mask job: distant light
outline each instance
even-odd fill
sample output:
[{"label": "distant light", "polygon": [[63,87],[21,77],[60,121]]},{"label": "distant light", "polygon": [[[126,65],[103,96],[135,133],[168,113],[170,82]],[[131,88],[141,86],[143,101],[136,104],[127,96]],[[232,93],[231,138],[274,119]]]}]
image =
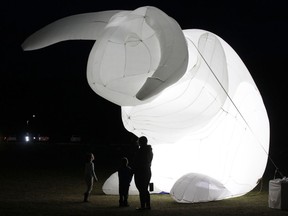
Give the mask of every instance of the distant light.
[{"label": "distant light", "polygon": [[29,136],[25,136],[25,141],[28,142],[30,141],[30,137]]}]

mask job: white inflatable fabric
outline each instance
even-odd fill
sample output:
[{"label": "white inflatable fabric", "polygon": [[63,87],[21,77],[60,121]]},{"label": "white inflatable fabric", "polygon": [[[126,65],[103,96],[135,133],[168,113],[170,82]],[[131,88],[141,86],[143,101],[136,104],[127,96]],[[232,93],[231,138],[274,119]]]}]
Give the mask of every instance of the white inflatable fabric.
[{"label": "white inflatable fabric", "polygon": [[[178,179],[174,185],[171,190],[171,195],[177,202],[186,203],[190,203],[191,201],[196,202],[204,202],[220,200],[225,198],[231,195],[229,191],[225,187],[223,184],[214,179],[207,176],[201,174],[189,173]],[[193,191],[193,193],[190,192]]]},{"label": "white inflatable fabric", "polygon": [[169,192],[176,181],[187,173],[197,173],[206,175],[222,183],[230,193],[230,197],[243,195],[253,189],[264,173],[267,161],[267,153],[269,149],[269,122],[263,102],[255,84],[246,67],[234,50],[224,41],[212,33],[201,30],[183,30],[188,43],[189,61],[187,73],[175,84],[166,89],[156,98],[152,102],[138,106],[122,107],[122,116],[125,128],[138,136],[146,135],[149,139],[149,143],[153,145],[154,157],[152,169],[153,181],[161,190]]},{"label": "white inflatable fabric", "polygon": [[[74,39],[89,39],[96,40],[89,57],[87,69],[88,83],[95,92],[108,100],[121,106],[123,123],[126,129],[138,136],[146,136],[153,147],[154,157],[152,165],[152,182],[159,191],[170,192],[174,199],[179,202],[202,202],[222,199],[245,194],[254,188],[264,172],[267,162],[269,147],[269,120],[260,94],[249,72],[236,52],[220,37],[208,31],[195,29],[186,30],[182,31],[177,22],[160,10],[154,7],[142,7],[132,11],[108,11],[78,15],[61,19],[45,27],[27,39],[23,44],[25,51],[44,47],[57,42]],[[117,191],[118,183],[114,176],[105,182],[103,189],[108,194]],[[205,190],[199,189],[199,183],[207,186]]]}]

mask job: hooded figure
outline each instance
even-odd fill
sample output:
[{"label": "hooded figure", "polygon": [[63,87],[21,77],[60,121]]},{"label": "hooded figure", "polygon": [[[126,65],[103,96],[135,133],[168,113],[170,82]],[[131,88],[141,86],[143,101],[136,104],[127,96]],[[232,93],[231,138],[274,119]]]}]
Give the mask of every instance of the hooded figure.
[{"label": "hooded figure", "polygon": [[138,139],[138,142],[140,147],[136,153],[134,163],[134,172],[135,184],[139,192],[140,198],[141,207],[137,210],[151,209],[150,202],[150,194],[148,189],[148,185],[149,185],[152,173],[151,172],[151,163],[153,158],[153,154],[151,145],[147,145],[148,141],[146,137],[144,136],[143,136]]}]

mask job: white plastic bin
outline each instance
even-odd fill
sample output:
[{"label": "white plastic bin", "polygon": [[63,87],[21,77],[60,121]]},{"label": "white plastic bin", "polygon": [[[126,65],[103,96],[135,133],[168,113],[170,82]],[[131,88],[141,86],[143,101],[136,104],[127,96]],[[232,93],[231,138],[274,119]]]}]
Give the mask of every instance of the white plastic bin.
[{"label": "white plastic bin", "polygon": [[270,208],[285,210],[288,210],[288,179],[284,178],[285,179],[278,179],[270,180],[269,183],[269,197],[268,204]]}]

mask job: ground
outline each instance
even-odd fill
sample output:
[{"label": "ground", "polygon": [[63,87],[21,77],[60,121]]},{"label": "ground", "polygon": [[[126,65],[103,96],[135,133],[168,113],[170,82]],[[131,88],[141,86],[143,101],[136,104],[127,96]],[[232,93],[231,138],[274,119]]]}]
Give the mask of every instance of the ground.
[{"label": "ground", "polygon": [[[213,202],[190,204],[180,204],[175,202],[168,194],[164,195],[151,195],[152,210],[148,211],[135,211],[139,204],[139,196],[129,196],[130,207],[124,208],[118,208],[118,196],[112,196],[104,195],[101,188],[106,178],[117,169],[117,162],[122,153],[120,149],[81,145],[41,143],[26,145],[1,143],[0,148],[0,216],[17,215],[27,215],[31,216],[36,215],[63,215],[67,216],[96,215],[123,215],[127,216],[132,215],[176,215],[180,216],[191,215],[267,215],[271,216],[282,215],[288,215],[288,211],[274,209],[268,208],[268,185],[269,179],[263,179],[262,186],[258,185],[253,191],[242,197]],[[85,189],[85,184],[83,180],[83,159],[86,151],[92,150],[96,157],[95,166],[99,181],[95,184],[92,196],[89,203],[83,203],[83,193]]]}]

